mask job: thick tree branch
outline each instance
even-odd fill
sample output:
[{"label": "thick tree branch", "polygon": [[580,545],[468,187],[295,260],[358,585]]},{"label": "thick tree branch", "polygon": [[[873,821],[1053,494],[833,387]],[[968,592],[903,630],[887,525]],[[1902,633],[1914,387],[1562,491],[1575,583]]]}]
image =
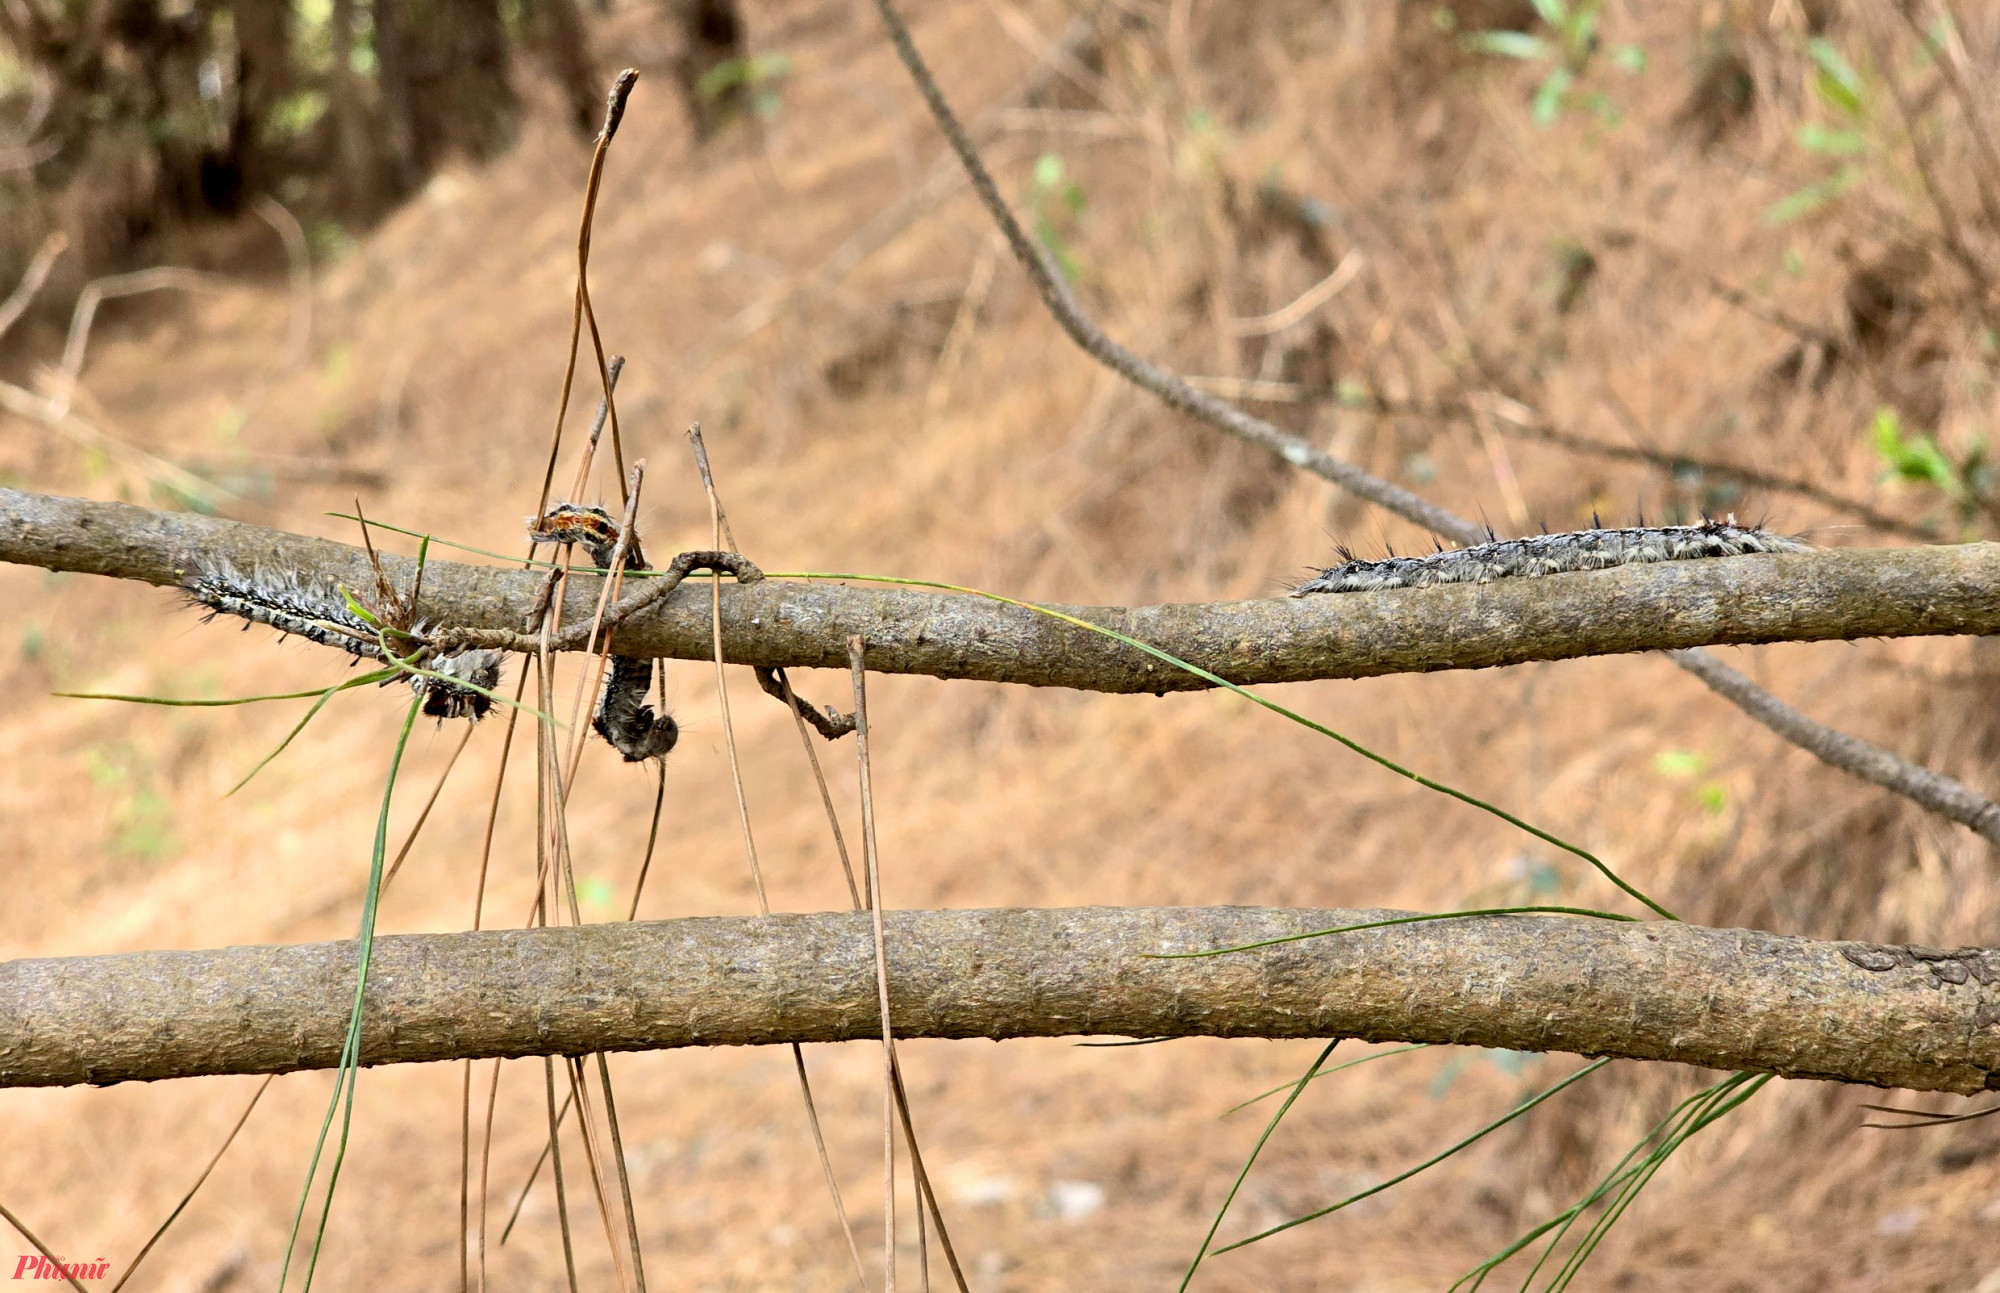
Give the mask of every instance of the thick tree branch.
[{"label": "thick tree branch", "polygon": [[[886,914],[891,1013],[898,1038],[999,1038],[1064,1035],[1350,1037],[1618,1056],[1963,1094],[2000,1087],[2000,952],[1888,948],[1683,925],[1527,916],[1470,918],[1368,930],[1197,960],[1156,957],[1395,917],[1399,912],[1221,908],[902,911]],[[363,1064],[711,1045],[823,1042],[880,1037],[869,915],[839,913],[385,937],[375,941],[362,1046]],[[352,998],[355,944],[344,942],[0,963],[0,1086],[55,1085],[323,1068],[337,1064]]]},{"label": "thick tree branch", "polygon": [[[1693,646],[1778,641],[2000,632],[2000,544],[1885,550],[1846,550],[1635,566],[1548,579],[1231,603],[1058,609],[1131,636],[1240,684],[1372,676],[1662,649],[1760,721],[1837,767],[1910,798],[2000,844],[2000,808],[1957,781],[1812,721]],[[840,667],[848,636],[863,635],[877,671],[1130,693],[1201,689],[1203,681],[1119,642],[1022,608],[961,595],[762,580],[727,587],[722,597],[725,658],[759,668]],[[283,570],[322,584],[369,588],[373,575],[365,553],[348,545],[197,515],[0,489],[0,560],[175,585],[195,558]],[[422,617],[466,641],[505,647],[545,581],[521,570],[431,560],[426,567]],[[704,599],[663,596],[626,620],[612,637],[615,651],[637,656],[704,659],[713,651]],[[596,580],[571,578],[563,621],[578,627],[560,647],[580,648],[595,607]],[[384,568],[401,586],[413,575],[411,562],[386,556]],[[684,554],[680,565],[728,560],[728,554]],[[658,586],[631,594],[631,603],[648,602]]]},{"label": "thick tree branch", "polygon": [[[1210,604],[1063,608],[1244,684],[1480,667],[1690,645],[2000,632],[2000,544],[1886,550],[1846,550],[1691,561],[1487,584]],[[1207,684],[1123,644],[1021,608],[963,595],[767,580],[723,587],[724,648],[729,662],[766,667],[842,667],[848,635],[862,634],[875,670],[1128,693],[1200,689]],[[211,517],[0,489],[0,561],[175,585],[194,558],[287,571],[309,580],[372,588],[367,555],[357,547]],[[453,629],[510,630],[519,627],[543,581],[539,573],[431,559],[426,565],[421,618]],[[616,651],[650,657],[705,659],[711,655],[707,597],[675,594],[631,617],[612,638]],[[594,577],[573,577],[563,622],[587,626],[599,591]],[[384,554],[384,570],[407,587],[414,563]]]},{"label": "thick tree branch", "polygon": [[[1490,537],[1484,527],[1341,459],[1190,384],[1182,375],[1148,361],[1109,337],[1087,314],[1040,244],[1030,237],[1013,214],[929,70],[891,0],[873,0],[893,44],[940,129],[965,168],[973,188],[1055,320],[1085,353],[1172,408],[1268,451],[1434,533],[1470,546]],[[2000,811],[1981,798],[1967,810],[1954,792],[1972,792],[1897,755],[1814,722],[1763,691],[1743,675],[1693,648],[1673,652],[1673,660],[1768,728],[1835,767],[1914,800],[2000,842],[1993,821]]]}]

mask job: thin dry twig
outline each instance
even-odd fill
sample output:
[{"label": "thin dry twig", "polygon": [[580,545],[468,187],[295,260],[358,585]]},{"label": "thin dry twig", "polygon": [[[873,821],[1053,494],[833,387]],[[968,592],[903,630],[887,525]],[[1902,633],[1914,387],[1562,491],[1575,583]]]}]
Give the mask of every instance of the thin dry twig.
[{"label": "thin dry twig", "polygon": [[378,889],[378,902],[402,866],[436,803],[459,757],[465,750],[475,729],[471,723],[466,723],[460,740],[454,748],[416,820],[411,827],[393,862],[386,872]]},{"label": "thin dry twig", "polygon": [[60,363],[53,402],[56,421],[67,415],[81,371],[96,312],[103,301],[165,289],[200,291],[218,290],[222,283],[213,276],[182,267],[156,267],[97,279],[87,284],[77,299]]},{"label": "thin dry twig", "polygon": [[1358,278],[1366,263],[1365,255],[1358,249],[1352,249],[1340,260],[1331,273],[1282,308],[1264,315],[1232,320],[1232,330],[1237,337],[1258,337],[1280,332],[1302,321],[1333,299]]},{"label": "thin dry twig", "polygon": [[313,284],[310,251],[305,234],[299,222],[290,210],[267,194],[259,194],[252,205],[256,214],[277,233],[287,252],[292,309],[287,348],[287,366],[294,369],[304,366],[310,357],[313,314]]},{"label": "thin dry twig", "polygon": [[536,508],[536,516],[545,514],[562,439],[562,428],[571,397],[582,324],[588,312],[605,403],[612,420],[614,451],[620,489],[624,489],[624,468],[610,374],[588,298],[587,270],[596,203],[607,152],[623,115],[627,101],[638,76],[636,69],[627,68],[617,76],[609,93],[605,120],[597,137],[590,164],[578,237],[578,279],[573,301],[573,319],[567,359],[550,454]]},{"label": "thin dry twig", "polygon": [[[14,1214],[3,1205],[0,1205],[0,1216],[16,1229],[44,1258],[60,1267],[61,1262],[41,1240]],[[74,1275],[65,1273],[63,1279],[80,1293],[88,1293]]]},{"label": "thin dry twig", "polygon": [[[941,91],[891,0],[874,1],[900,58],[967,173],[973,189],[999,228],[1051,314],[1082,350],[1176,410],[1261,447],[1435,533],[1467,545],[1487,539],[1485,529],[1196,388],[1176,374],[1146,360],[1111,339],[1091,320],[1041,246],[1030,238],[1008,206]],[[1965,788],[1896,755],[1805,720],[1738,674],[1694,649],[1672,653],[1675,661],[1772,730],[1829,763],[1939,812]],[[2000,808],[1983,799],[1974,816],[1985,822],[2000,814]],[[1972,824],[1964,815],[1952,819]]]},{"label": "thin dry twig", "polygon": [[69,244],[65,233],[58,231],[49,234],[31,260],[21,280],[4,302],[0,302],[0,337],[4,335],[22,316],[45,283],[54,264]]},{"label": "thin dry twig", "polygon": [[110,1293],[118,1293],[137,1271],[141,1263],[183,1212],[233,1143],[276,1075],[272,1073],[259,1085],[243,1111],[205,1167],[167,1217],[156,1229],[126,1266],[124,1272],[113,1285]]},{"label": "thin dry twig", "polygon": [[[713,658],[726,750],[746,853],[754,885],[760,914],[769,914],[769,905],[754,838],[733,728],[727,688],[721,624],[720,574],[713,574],[711,582],[711,623]],[[687,433],[703,484],[711,515],[712,540],[719,550],[723,541],[725,522],[698,423],[690,426]]]},{"label": "thin dry twig", "polygon": [[896,1219],[894,1183],[896,1108],[896,1069],[893,1030],[889,993],[881,891],[872,794],[863,640],[857,635],[849,640],[858,747],[857,756],[863,827],[864,859],[868,906],[872,919],[878,1004],[884,1061],[884,1293],[893,1293],[896,1286]]},{"label": "thin dry twig", "polygon": [[[720,576],[712,579],[711,622],[713,655],[727,754],[746,852],[761,915],[769,915],[769,906],[754,838],[728,700],[721,629]],[[860,1260],[858,1247],[831,1163],[801,1048],[795,1044],[792,1051],[810,1131],[861,1288],[866,1293],[867,1284]],[[698,423],[691,425],[687,433],[711,515],[711,540],[719,549],[725,541],[733,550],[737,545],[715,485],[712,468]],[[791,703],[796,721],[803,721],[806,710],[789,692],[788,683],[783,690]],[[817,772],[818,761],[808,742],[808,753]]]}]

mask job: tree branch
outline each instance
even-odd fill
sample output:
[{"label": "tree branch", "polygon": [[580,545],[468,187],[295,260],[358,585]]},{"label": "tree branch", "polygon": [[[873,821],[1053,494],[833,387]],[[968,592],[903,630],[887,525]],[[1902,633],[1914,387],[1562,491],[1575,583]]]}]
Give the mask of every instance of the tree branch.
[{"label": "tree branch", "polygon": [[[1490,536],[1484,527],[1341,459],[1190,384],[1179,374],[1148,361],[1109,337],[1091,320],[1039,243],[1030,238],[1013,214],[929,70],[891,0],[873,0],[895,48],[940,129],[967,172],[973,188],[1056,321],[1080,348],[1110,369],[1174,409],[1268,451],[1434,533],[1471,546]],[[1930,793],[1910,796],[1928,808],[1939,809],[1948,797],[1937,792],[1945,779],[1897,755],[1807,719],[1720,662],[1689,649],[1673,652],[1672,659],[1762,724],[1829,764],[1897,793],[1909,795],[1908,787],[1926,787]],[[1980,799],[1979,815],[1985,820],[1993,806]]]},{"label": "tree branch", "polygon": [[[1156,957],[1396,917],[1398,912],[1220,907],[887,912],[890,1009],[898,1038],[1002,1038],[1067,1035],[1349,1037],[1617,1056],[1964,1094],[2000,1087],[2000,951],[1902,949],[1682,925],[1531,916],[1479,917],[1373,929],[1195,960]],[[360,1062],[374,1064],[717,1045],[839,1041],[880,1037],[869,915],[828,913],[383,937],[374,942]],[[324,1068],[337,1064],[353,993],[355,944],[340,942],[0,963],[0,1086],[58,1085]]]},{"label": "tree branch", "polygon": [[[2000,632],[2000,544],[1883,550],[1836,550],[1641,565],[1540,579],[1309,597],[1144,607],[1060,607],[1245,685],[1490,666],[1694,645]],[[762,668],[843,666],[848,635],[865,635],[876,671],[1131,693],[1203,689],[1206,683],[1116,641],[1019,607],[952,593],[764,580],[723,586],[725,659]],[[288,572],[324,586],[373,587],[367,554],[346,544],[205,516],[0,489],[0,560],[175,586],[194,559]],[[520,626],[543,582],[538,572],[428,560],[420,615],[443,636],[511,633]],[[706,596],[672,595],[629,617],[612,637],[614,651],[646,657],[708,659],[712,653]],[[595,577],[571,577],[562,622],[587,627],[561,645],[581,647],[599,592]],[[383,553],[384,574],[407,585],[415,564]]]}]

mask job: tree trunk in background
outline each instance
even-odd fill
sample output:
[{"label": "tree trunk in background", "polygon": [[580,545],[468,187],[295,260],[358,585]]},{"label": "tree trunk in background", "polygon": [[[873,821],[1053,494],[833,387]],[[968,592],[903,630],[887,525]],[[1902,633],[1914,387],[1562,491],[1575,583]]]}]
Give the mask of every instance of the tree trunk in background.
[{"label": "tree trunk in background", "polygon": [[507,36],[497,0],[377,0],[375,11],[382,100],[399,192],[415,189],[439,163],[456,153],[479,160],[494,155],[512,141],[520,104],[511,81]]}]

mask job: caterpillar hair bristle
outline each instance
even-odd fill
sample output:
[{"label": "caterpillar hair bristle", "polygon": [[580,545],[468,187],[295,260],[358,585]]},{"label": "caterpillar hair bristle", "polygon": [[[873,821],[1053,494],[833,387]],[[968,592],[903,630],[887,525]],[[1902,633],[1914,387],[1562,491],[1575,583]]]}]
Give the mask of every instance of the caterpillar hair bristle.
[{"label": "caterpillar hair bristle", "polygon": [[464,718],[475,723],[487,716],[493,703],[489,696],[459,683],[469,683],[489,693],[498,687],[501,675],[501,658],[498,652],[474,649],[440,657],[430,663],[430,669],[444,679],[411,676],[411,686],[423,699],[422,713],[439,719]]},{"label": "caterpillar hair bristle", "polygon": [[[593,721],[593,729],[630,763],[665,757],[676,745],[680,729],[671,715],[657,712],[645,701],[653,678],[653,660],[615,654],[610,657],[609,667]],[[538,542],[579,544],[585,547],[598,567],[611,570],[621,532],[621,523],[603,508],[563,502],[529,523],[529,536]],[[622,569],[644,568],[645,562],[635,534],[627,546]]]},{"label": "caterpillar hair bristle", "polygon": [[227,561],[199,563],[187,576],[181,588],[192,602],[209,610],[206,620],[223,613],[244,619],[246,632],[250,623],[261,623],[285,633],[346,651],[357,658],[381,658],[382,652],[373,627],[355,615],[337,589],[306,583],[290,572],[270,572],[256,567],[246,575]]},{"label": "caterpillar hair bristle", "polygon": [[1722,522],[1708,519],[1697,525],[1592,529],[1493,541],[1468,548],[1444,550],[1424,557],[1390,557],[1374,561],[1358,560],[1345,546],[1336,550],[1342,561],[1295,589],[1292,596],[1464,583],[1484,583],[1506,578],[1526,578],[1634,564],[1703,559],[1750,554],[1810,551],[1811,545],[1797,538],[1767,531],[1760,525],[1740,526],[1732,515]]}]

